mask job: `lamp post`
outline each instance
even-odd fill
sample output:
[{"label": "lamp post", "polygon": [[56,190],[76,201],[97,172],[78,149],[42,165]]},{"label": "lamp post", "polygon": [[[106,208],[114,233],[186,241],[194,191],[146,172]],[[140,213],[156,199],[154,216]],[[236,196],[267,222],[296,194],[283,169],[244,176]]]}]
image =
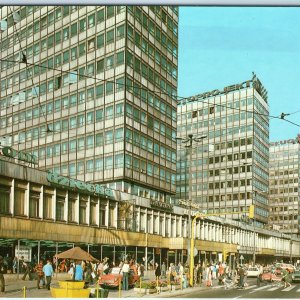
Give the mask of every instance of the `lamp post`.
[{"label": "lamp post", "polygon": [[240,261],[239,253],[240,249],[240,245],[237,245],[237,249],[236,247],[237,251],[237,260],[236,258],[237,262],[237,265],[241,264],[240,263],[239,259]]},{"label": "lamp post", "polygon": [[[187,138],[183,138],[179,137],[175,138],[183,144],[187,144],[184,146],[190,150],[186,152],[189,153],[189,196],[188,203],[189,201],[188,220],[188,229],[187,233],[188,241],[188,248],[190,248],[191,230],[191,225],[192,227],[191,220],[191,214],[192,194],[192,148],[193,142],[199,142],[203,140],[203,139],[207,137],[206,135],[200,136],[196,136],[196,138],[193,134],[189,134]],[[190,256],[194,254],[189,252],[191,252],[192,251],[188,251],[188,263],[190,260]],[[184,175],[187,175],[187,173],[185,170],[186,174]]]}]

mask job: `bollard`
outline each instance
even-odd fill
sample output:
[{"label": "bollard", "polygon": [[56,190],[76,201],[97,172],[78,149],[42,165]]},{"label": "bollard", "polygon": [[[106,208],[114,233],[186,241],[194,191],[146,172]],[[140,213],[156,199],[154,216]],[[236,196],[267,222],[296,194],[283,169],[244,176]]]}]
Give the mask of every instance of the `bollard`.
[{"label": "bollard", "polygon": [[23,298],[26,298],[26,286],[24,286],[23,289]]},{"label": "bollard", "polygon": [[119,292],[118,295],[119,293],[119,298],[121,298],[121,276],[119,279]]},{"label": "bollard", "polygon": [[99,298],[99,283],[97,280],[96,289],[96,298]]}]

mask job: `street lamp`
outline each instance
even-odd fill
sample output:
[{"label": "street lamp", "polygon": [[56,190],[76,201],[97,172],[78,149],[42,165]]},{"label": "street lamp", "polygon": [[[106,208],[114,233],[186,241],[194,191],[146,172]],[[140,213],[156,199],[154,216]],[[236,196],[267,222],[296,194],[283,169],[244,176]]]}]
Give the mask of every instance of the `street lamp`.
[{"label": "street lamp", "polygon": [[[207,135],[197,136],[192,135],[194,134],[189,134],[187,138],[176,137],[176,140],[181,141],[182,144],[187,144],[184,146],[190,150],[186,153],[189,153],[189,200],[188,223],[188,230],[187,234],[188,238],[188,248],[190,248],[191,230],[191,214],[192,194],[192,148],[193,142],[199,142],[203,140],[203,139],[207,137]],[[194,255],[190,252],[192,251],[188,251],[188,263],[190,260],[190,255]],[[187,174],[185,170],[185,178]]]}]

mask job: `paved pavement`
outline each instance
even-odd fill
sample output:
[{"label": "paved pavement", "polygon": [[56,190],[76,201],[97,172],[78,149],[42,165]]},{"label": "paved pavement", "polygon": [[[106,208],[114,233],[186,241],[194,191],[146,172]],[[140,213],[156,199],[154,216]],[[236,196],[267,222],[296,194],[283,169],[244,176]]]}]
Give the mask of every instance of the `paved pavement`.
[{"label": "paved pavement", "polygon": [[[0,294],[0,297],[5,298],[24,298],[24,289],[26,298],[51,298],[51,294],[48,290],[43,288],[38,290],[36,286],[36,280],[30,281],[26,277],[26,280],[21,280],[22,275],[20,275],[18,279],[16,274],[6,274],[5,277],[6,285],[4,294]],[[217,281],[215,281],[212,287],[206,287],[203,283],[202,285],[198,285],[192,288],[191,287],[180,290],[172,291],[168,291],[146,295],[140,294],[132,289],[125,291],[121,290],[121,298],[156,298],[154,297],[164,298],[178,297],[180,296],[184,297],[190,293],[193,293],[197,291],[213,289],[218,288]],[[55,274],[52,280],[51,286],[58,286],[58,281],[63,280],[70,279],[68,274],[64,273]],[[119,291],[114,289],[109,289],[109,298],[119,298]],[[155,280],[154,271],[149,271],[145,273],[145,280]]]}]

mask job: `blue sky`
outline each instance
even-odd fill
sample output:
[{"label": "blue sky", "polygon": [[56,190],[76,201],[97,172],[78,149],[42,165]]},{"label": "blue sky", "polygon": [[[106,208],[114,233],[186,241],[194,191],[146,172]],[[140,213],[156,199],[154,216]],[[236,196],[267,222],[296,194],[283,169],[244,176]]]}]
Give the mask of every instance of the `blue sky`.
[{"label": "blue sky", "polygon": [[[279,116],[282,112],[287,113],[299,112],[287,117],[290,121],[300,124],[300,97],[299,93],[300,83],[300,7],[180,7],[179,14],[179,83],[178,96],[188,96],[216,89],[221,89],[225,86],[242,82],[251,78],[253,70],[268,91],[270,115]],[[294,138],[300,132],[300,128],[281,120],[270,119],[270,141]]]}]

